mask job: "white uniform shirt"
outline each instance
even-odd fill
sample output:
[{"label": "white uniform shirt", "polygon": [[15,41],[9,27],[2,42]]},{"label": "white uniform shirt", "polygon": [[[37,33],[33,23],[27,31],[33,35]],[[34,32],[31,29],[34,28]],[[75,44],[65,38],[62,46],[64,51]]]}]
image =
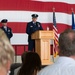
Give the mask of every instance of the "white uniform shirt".
[{"label": "white uniform shirt", "polygon": [[57,61],[52,65],[46,67],[39,72],[38,75],[75,75],[75,60],[69,57],[59,57]]}]

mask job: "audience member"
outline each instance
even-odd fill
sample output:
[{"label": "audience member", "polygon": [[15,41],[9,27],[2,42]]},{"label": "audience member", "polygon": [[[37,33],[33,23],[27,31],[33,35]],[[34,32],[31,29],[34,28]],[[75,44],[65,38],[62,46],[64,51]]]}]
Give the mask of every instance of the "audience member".
[{"label": "audience member", "polygon": [[53,65],[49,66],[48,66],[40,71],[38,74],[39,75],[75,75],[75,31],[70,29],[69,29],[65,31],[60,34],[59,41],[59,47],[58,45],[57,49],[59,52],[59,58],[58,59]]},{"label": "audience member", "polygon": [[12,46],[11,45],[8,40],[2,38],[2,40],[0,37],[0,75],[8,75],[9,69],[10,71],[10,66],[12,63],[14,59],[14,50]]},{"label": "audience member", "polygon": [[37,75],[38,72],[41,68],[41,62],[40,58],[38,54],[34,52],[30,52],[26,53],[27,54],[23,57],[25,57],[22,65],[17,75]]},{"label": "audience member", "polygon": [[[24,52],[21,57],[22,63],[23,65],[25,57],[27,53],[28,52]],[[18,71],[20,70],[21,66],[19,67],[18,68],[14,70],[14,75],[17,75]]]}]

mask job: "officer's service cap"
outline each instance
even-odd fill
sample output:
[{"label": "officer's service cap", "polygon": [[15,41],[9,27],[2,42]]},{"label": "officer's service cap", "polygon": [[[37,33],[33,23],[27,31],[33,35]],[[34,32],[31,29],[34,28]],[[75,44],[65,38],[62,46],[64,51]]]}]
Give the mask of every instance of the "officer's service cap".
[{"label": "officer's service cap", "polygon": [[1,23],[7,23],[8,20],[7,19],[3,19],[2,21],[1,19]]},{"label": "officer's service cap", "polygon": [[31,15],[33,18],[37,18],[39,16],[37,14],[33,14]]}]

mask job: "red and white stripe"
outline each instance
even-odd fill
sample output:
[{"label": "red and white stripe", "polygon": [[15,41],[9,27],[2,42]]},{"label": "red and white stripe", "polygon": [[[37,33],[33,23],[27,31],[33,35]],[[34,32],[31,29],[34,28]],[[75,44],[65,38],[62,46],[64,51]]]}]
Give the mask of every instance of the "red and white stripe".
[{"label": "red and white stripe", "polygon": [[58,29],[54,26],[53,25],[53,29],[55,37],[56,42],[58,42]]}]

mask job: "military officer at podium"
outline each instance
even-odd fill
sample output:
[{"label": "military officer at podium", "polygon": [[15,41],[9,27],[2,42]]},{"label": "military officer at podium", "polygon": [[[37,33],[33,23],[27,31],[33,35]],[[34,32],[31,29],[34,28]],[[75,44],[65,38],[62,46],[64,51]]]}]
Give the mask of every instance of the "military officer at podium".
[{"label": "military officer at podium", "polygon": [[32,17],[32,21],[28,23],[27,24],[26,32],[28,35],[28,49],[29,51],[33,51],[33,49],[35,53],[35,40],[31,39],[31,35],[36,31],[40,30],[44,30],[43,29],[40,22],[37,22],[38,15],[37,14],[33,14],[31,15]]},{"label": "military officer at podium", "polygon": [[5,32],[6,35],[10,42],[10,39],[13,35],[11,28],[10,29],[7,25],[8,20],[6,19],[2,19],[4,20],[1,20],[2,25],[1,29]]}]

